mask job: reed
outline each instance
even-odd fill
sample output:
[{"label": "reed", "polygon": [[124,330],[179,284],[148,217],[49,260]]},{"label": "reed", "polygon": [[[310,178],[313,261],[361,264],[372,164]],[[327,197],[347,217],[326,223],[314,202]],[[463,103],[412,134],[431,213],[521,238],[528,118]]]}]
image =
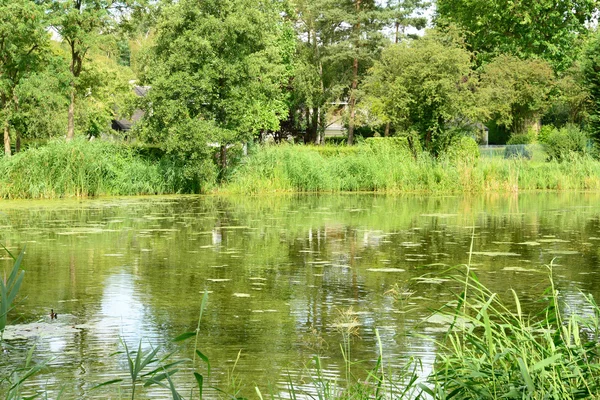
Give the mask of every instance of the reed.
[{"label": "reed", "polygon": [[600,382],[599,309],[592,297],[587,297],[588,305],[594,312],[584,315],[564,315],[559,294],[555,287],[550,265],[550,288],[546,291],[545,307],[536,315],[526,315],[523,311],[517,294],[512,290],[512,304],[507,304],[477,280],[477,275],[470,273],[453,277],[456,281],[465,285],[464,292],[457,296],[457,305],[439,310],[454,321],[450,327],[445,340],[439,343],[442,348],[433,374],[427,378],[427,384],[419,384],[424,392],[435,399],[559,399],[596,398],[600,390]]},{"label": "reed", "polygon": [[237,193],[248,194],[286,192],[322,192],[365,191],[395,193],[467,193],[536,191],[543,190],[600,190],[600,162],[589,156],[574,156],[565,161],[543,161],[514,158],[510,159],[495,158],[485,159],[445,156],[436,159],[425,153],[419,153],[416,158],[402,146],[365,144],[354,146],[352,151],[341,150],[340,146],[326,146],[320,147],[292,145],[268,146],[260,147],[232,172],[229,180],[218,190],[223,193]]},{"label": "reed", "polygon": [[69,142],[62,140],[54,140],[39,148],[30,148],[11,157],[0,157],[0,198],[43,198],[86,197],[104,195],[127,195],[183,193],[192,191],[194,184],[184,178],[183,164],[173,157],[163,156],[157,159],[142,156],[133,148],[126,145],[102,141],[88,141],[80,138]]},{"label": "reed", "polygon": [[0,280],[0,341],[2,341],[5,328],[7,324],[7,318],[8,314],[13,308],[14,301],[20,289],[24,275],[24,271],[20,270],[22,261],[25,253],[25,247],[16,258],[5,246],[0,244],[0,245],[9,255],[14,261],[13,268],[7,277],[5,272],[4,275]]}]

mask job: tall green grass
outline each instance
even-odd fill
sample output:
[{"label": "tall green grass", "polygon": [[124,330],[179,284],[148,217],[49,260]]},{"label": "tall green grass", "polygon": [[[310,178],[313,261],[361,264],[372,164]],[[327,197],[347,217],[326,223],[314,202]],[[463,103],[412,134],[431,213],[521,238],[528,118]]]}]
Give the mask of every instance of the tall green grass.
[{"label": "tall green grass", "polygon": [[183,178],[183,165],[174,158],[165,156],[155,160],[148,157],[142,157],[133,149],[125,145],[101,141],[88,141],[81,138],[68,142],[61,140],[54,140],[39,148],[32,148],[10,157],[0,157],[0,198],[46,198],[83,197],[103,195],[130,195],[180,193],[193,191],[194,184]]},{"label": "tall green grass", "polygon": [[511,291],[512,302],[506,302],[479,282],[476,276],[468,271],[464,276],[455,279],[459,282],[464,282],[464,292],[457,296],[456,305],[440,311],[453,321],[447,333],[446,340],[439,343],[441,349],[434,372],[421,386],[428,395],[435,399],[565,399],[596,398],[600,393],[600,310],[592,296],[586,296],[589,313],[581,315],[575,313],[565,314],[559,294],[554,285],[550,266],[550,286],[544,299],[544,307],[535,315],[524,314],[517,292]]},{"label": "tall green grass", "polygon": [[416,158],[402,146],[385,146],[366,143],[354,147],[352,151],[338,150],[335,146],[321,148],[308,146],[288,145],[260,147],[233,172],[229,181],[219,191],[226,193],[320,192],[358,191],[436,193],[478,193],[491,191],[510,192],[544,190],[600,190],[600,162],[590,157],[576,157],[564,162],[552,161],[546,162],[523,159],[481,159],[460,154],[452,154],[435,159],[426,153],[419,153]]}]

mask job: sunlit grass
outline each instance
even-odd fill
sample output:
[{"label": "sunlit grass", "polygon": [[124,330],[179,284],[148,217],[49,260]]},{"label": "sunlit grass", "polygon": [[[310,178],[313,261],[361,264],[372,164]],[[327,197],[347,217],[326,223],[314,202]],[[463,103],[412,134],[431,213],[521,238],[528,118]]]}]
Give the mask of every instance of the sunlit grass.
[{"label": "sunlit grass", "polygon": [[156,160],[141,156],[133,149],[124,145],[99,140],[90,142],[81,138],[72,141],[56,140],[38,148],[30,148],[11,157],[0,157],[0,198],[44,198],[87,197],[103,195],[129,195],[178,193],[190,191],[189,183],[184,179],[181,165],[174,160],[166,157]]},{"label": "sunlit grass", "polygon": [[574,157],[564,162],[521,159],[483,158],[476,160],[449,159],[442,157],[436,160],[424,152],[415,159],[402,148],[391,146],[386,148],[363,145],[355,146],[353,151],[337,151],[334,145],[327,151],[313,147],[284,145],[261,147],[240,165],[220,191],[226,193],[323,192],[364,191],[395,193],[463,193],[510,192],[548,190],[600,190],[600,162],[590,157]]}]

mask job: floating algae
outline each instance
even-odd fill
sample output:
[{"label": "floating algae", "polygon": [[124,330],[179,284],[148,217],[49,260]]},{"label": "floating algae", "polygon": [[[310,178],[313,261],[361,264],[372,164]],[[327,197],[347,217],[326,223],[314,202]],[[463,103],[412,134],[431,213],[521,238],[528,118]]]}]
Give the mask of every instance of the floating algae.
[{"label": "floating algae", "polygon": [[404,269],[396,268],[370,268],[366,271],[373,272],[392,273],[396,273],[405,272],[405,270]]},{"label": "floating algae", "polygon": [[481,255],[490,257],[505,256],[519,256],[521,255],[516,253],[510,252],[473,252],[470,254],[475,255]]}]

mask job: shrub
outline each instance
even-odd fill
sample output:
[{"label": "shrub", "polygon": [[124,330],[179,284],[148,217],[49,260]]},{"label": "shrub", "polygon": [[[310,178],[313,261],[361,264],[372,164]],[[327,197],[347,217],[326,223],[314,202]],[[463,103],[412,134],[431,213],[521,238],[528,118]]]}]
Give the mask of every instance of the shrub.
[{"label": "shrub", "polygon": [[479,148],[476,142],[472,137],[465,136],[461,136],[453,139],[450,145],[447,149],[445,153],[446,158],[450,161],[453,162],[461,161],[469,163],[473,163],[479,159],[480,153]]},{"label": "shrub", "polygon": [[564,128],[552,130],[544,140],[544,148],[548,155],[548,159],[560,161],[577,156],[591,155],[592,151],[592,146],[588,134],[575,125],[569,124],[564,127]]},{"label": "shrub", "polygon": [[530,144],[534,142],[534,138],[532,134],[531,133],[527,133],[525,134],[515,134],[511,136],[507,143],[507,145],[525,145]]},{"label": "shrub", "polygon": [[184,165],[171,158],[162,158],[156,162],[142,157],[134,150],[126,145],[95,140],[91,142],[81,138],[68,142],[61,140],[54,140],[39,148],[30,148],[11,157],[0,157],[0,198],[54,198],[78,196],[160,194],[190,191],[189,180],[174,178],[184,176]]}]

